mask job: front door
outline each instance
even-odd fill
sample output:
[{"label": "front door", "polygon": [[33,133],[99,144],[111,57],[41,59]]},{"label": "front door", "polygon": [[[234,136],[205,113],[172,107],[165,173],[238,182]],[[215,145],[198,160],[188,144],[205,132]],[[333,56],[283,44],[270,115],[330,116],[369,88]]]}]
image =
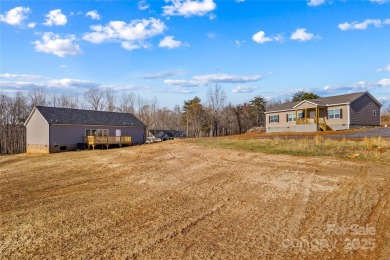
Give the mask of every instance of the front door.
[{"label": "front door", "polygon": [[121,133],[121,129],[116,129],[115,134],[116,132],[116,141],[119,142],[120,142]]}]

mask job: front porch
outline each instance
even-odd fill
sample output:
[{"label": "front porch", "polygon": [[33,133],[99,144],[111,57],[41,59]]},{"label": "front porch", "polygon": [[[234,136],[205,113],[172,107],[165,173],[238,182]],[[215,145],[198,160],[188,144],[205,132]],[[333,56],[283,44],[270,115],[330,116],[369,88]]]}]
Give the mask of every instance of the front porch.
[{"label": "front porch", "polygon": [[130,145],[131,143],[131,136],[85,136],[84,138],[84,142],[87,146],[88,150],[92,145],[93,150],[94,149],[96,145],[105,145],[108,150],[109,145],[115,144],[120,146],[119,147],[123,145]]},{"label": "front porch", "polygon": [[327,118],[327,108],[325,107],[321,107],[314,105],[311,107],[307,107],[306,103],[306,107],[301,109],[298,107],[295,108],[296,123],[297,129],[303,129],[308,125],[312,125],[305,128],[309,128],[311,129],[307,131],[328,131],[333,129],[328,125],[326,120]]}]

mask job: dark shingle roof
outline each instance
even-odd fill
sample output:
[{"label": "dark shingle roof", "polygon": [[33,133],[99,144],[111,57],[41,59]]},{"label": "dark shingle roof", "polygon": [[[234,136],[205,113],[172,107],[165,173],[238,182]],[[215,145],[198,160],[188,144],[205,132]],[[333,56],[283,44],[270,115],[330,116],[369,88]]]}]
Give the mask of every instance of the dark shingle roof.
[{"label": "dark shingle roof", "polygon": [[184,131],[170,130],[149,130],[155,137],[160,138],[164,137],[164,135],[166,135],[171,138],[180,137],[186,137],[186,135]]},{"label": "dark shingle roof", "polygon": [[57,124],[82,125],[99,125],[122,126],[145,126],[141,121],[132,114],[128,113],[107,112],[103,111],[84,110],[78,109],[60,108],[40,106],[36,106],[36,108],[42,115],[48,123]]},{"label": "dark shingle roof", "polygon": [[[335,104],[344,104],[349,103],[368,93],[369,92],[358,92],[356,93],[346,94],[342,95],[325,97],[322,98],[307,100],[320,106],[325,106]],[[303,101],[300,101],[296,102],[289,102],[274,106],[266,112],[269,112],[287,110],[294,109],[294,105],[295,106],[302,102]]]}]

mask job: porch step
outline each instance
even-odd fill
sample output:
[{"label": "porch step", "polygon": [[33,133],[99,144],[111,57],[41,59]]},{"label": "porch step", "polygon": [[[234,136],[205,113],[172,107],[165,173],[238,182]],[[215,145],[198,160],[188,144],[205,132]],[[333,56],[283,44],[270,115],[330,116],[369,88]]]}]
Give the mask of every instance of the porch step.
[{"label": "porch step", "polygon": [[327,122],[321,122],[320,121],[319,126],[322,131],[329,131],[333,130],[330,126],[325,123]]}]

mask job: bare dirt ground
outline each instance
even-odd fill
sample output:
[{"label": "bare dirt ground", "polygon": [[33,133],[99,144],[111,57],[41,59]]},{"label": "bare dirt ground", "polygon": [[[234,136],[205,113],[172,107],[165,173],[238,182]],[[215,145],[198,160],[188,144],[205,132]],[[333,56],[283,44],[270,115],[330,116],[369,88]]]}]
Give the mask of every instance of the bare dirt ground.
[{"label": "bare dirt ground", "polygon": [[183,141],[173,141],[156,144],[102,151],[73,152],[47,155],[21,155],[0,157],[0,258],[83,258],[192,259],[314,259],[390,259],[390,205],[389,201],[390,167],[364,163],[357,163],[326,157],[296,157],[207,148]]}]

